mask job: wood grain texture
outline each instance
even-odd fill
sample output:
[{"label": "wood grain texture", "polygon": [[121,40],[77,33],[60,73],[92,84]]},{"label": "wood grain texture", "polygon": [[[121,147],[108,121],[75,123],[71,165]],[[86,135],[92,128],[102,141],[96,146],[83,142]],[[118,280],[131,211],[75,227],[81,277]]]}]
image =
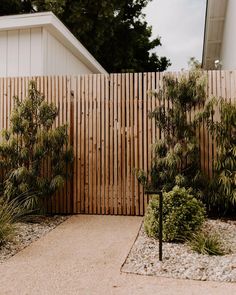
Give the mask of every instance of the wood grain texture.
[{"label": "wood grain texture", "polygon": [[[146,171],[150,168],[153,155],[152,150],[152,144],[163,137],[163,132],[157,128],[153,121],[148,117],[148,113],[163,103],[168,108],[172,107],[170,102],[157,99],[151,92],[155,90],[159,91],[163,84],[164,73],[122,73],[107,75],[85,75],[70,77],[65,76],[33,77],[37,84],[38,90],[44,95],[47,102],[55,104],[58,108],[58,116],[52,128],[68,123],[69,145],[73,147],[74,157],[73,167],[67,167],[68,171],[72,174],[72,178],[67,178],[65,185],[47,204],[47,211],[54,213],[78,213],[126,215],[143,215],[146,210],[148,199],[142,187],[138,182],[134,173],[134,169],[140,169]],[[27,96],[29,77],[0,78],[0,130],[10,127],[10,116],[14,105],[13,96],[17,95],[21,101]],[[208,97],[219,97],[232,102],[236,102],[236,71],[231,71],[207,71],[208,83],[206,89]],[[213,162],[216,157],[216,139],[211,137],[204,124],[196,131],[200,144],[201,167],[208,177],[212,177]],[[43,164],[42,172],[50,174],[50,160]],[[196,107],[193,113],[187,115],[191,121],[194,115],[200,108]],[[0,171],[1,178],[4,172]]]}]

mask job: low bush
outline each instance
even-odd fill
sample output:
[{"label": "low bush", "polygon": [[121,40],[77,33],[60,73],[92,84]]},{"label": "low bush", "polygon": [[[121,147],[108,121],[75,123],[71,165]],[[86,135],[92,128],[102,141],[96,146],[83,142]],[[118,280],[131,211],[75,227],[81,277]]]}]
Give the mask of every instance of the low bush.
[{"label": "low bush", "polygon": [[[197,231],[201,226],[205,218],[205,209],[201,201],[197,200],[191,193],[190,189],[181,188],[177,186],[175,186],[172,191],[167,192],[163,194],[163,241],[183,241],[191,236],[193,232]],[[158,238],[159,234],[159,200],[158,196],[154,196],[150,202],[145,216],[144,225],[145,230],[148,236],[151,237]]]},{"label": "low bush", "polygon": [[201,231],[198,232],[193,234],[189,241],[188,242],[189,246],[195,251],[200,254],[209,255],[225,255],[222,242],[218,234],[214,233],[210,233]]}]

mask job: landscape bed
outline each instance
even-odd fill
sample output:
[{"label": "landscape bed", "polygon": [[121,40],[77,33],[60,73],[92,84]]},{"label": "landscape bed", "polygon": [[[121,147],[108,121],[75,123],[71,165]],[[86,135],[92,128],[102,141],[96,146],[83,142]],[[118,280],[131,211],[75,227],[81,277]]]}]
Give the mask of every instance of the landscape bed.
[{"label": "landscape bed", "polygon": [[188,245],[179,243],[163,243],[163,261],[159,262],[159,243],[157,239],[147,237],[142,224],[136,240],[122,268],[122,272],[144,275],[149,275],[185,279],[189,279],[207,281],[215,281],[236,282],[236,221],[228,220],[212,220],[208,219],[204,224],[204,226],[213,231],[218,232],[224,244],[225,250],[228,254],[221,256],[212,256],[199,254],[191,250],[191,249]]},{"label": "landscape bed", "polygon": [[26,247],[33,242],[37,240],[44,235],[66,220],[69,216],[60,216],[56,215],[51,217],[39,216],[35,216],[33,222],[20,222],[15,225],[15,233],[11,240],[7,242],[0,247],[0,263],[2,263]]}]

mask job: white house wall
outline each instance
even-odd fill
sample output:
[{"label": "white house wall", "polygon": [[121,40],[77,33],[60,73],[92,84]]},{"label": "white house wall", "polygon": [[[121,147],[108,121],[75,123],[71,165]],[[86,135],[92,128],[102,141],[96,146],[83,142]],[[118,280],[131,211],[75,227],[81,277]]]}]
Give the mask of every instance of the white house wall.
[{"label": "white house wall", "polygon": [[28,76],[43,75],[42,60],[42,28],[32,28],[30,29],[24,29],[4,31],[0,32],[0,77],[5,77]]},{"label": "white house wall", "polygon": [[44,56],[44,74],[47,75],[66,75],[66,74],[70,75],[87,74],[92,73],[90,69],[76,58],[60,41],[58,41],[45,27],[43,32]]},{"label": "white house wall", "polygon": [[225,22],[224,29],[224,36],[222,42],[221,55],[222,69],[236,69],[236,1],[234,0],[229,0],[228,3]]}]

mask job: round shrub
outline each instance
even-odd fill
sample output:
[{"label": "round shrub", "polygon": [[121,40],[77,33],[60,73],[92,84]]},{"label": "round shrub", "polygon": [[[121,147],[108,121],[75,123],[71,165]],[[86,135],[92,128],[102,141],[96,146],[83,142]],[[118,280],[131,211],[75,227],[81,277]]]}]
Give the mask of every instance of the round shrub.
[{"label": "round shrub", "polygon": [[[205,210],[204,205],[191,194],[191,190],[175,186],[172,190],[163,194],[163,241],[183,241],[187,238],[189,238],[193,232],[197,231],[201,226],[205,218]],[[154,195],[152,199],[149,203],[145,217],[144,222],[144,227],[147,234],[150,237],[158,238],[159,234],[159,197]]]}]

